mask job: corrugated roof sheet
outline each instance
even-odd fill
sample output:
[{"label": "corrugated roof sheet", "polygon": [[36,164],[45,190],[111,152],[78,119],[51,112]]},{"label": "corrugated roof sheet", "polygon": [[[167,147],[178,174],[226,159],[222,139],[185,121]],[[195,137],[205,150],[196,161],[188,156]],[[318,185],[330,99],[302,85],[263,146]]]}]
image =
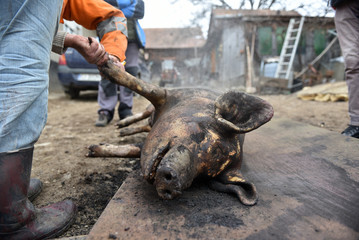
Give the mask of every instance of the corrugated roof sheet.
[{"label": "corrugated roof sheet", "polygon": [[144,31],[146,35],[146,49],[170,49],[177,48],[175,49],[192,48],[201,47],[205,44],[205,40],[202,32],[200,28],[145,28]]}]

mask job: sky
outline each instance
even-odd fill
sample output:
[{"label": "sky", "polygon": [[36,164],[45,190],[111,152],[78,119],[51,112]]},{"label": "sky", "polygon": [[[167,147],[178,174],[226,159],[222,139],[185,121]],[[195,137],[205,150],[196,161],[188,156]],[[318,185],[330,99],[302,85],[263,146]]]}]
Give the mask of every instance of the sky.
[{"label": "sky", "polygon": [[192,15],[194,10],[193,5],[186,0],[182,0],[175,4],[171,4],[172,0],[144,0],[145,4],[145,14],[144,18],[140,22],[141,26],[145,28],[164,28],[181,27],[185,26],[189,24],[189,19]]},{"label": "sky", "polygon": [[[144,0],[145,4],[145,14],[144,18],[140,20],[140,23],[143,28],[175,28],[186,27],[190,26],[190,21],[197,10],[198,11],[202,6],[195,7],[187,0],[177,0],[177,3],[173,4],[173,0]],[[298,4],[305,3],[309,3],[310,9],[307,8],[300,11],[299,12],[304,15],[308,15],[308,12],[316,13],[312,9],[320,9],[325,7],[325,3],[321,2],[318,0],[300,0],[302,1],[294,0],[287,0],[287,9],[291,9],[296,8]],[[209,17],[200,23],[203,32],[207,32],[209,21]],[[238,4],[239,0],[225,0],[232,8],[238,8]],[[211,1],[216,2],[216,0]]]}]

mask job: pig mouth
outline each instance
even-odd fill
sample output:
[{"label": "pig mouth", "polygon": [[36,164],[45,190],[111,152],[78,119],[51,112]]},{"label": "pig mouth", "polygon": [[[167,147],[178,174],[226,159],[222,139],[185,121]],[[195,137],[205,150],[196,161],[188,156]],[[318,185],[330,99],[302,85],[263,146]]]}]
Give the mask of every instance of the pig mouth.
[{"label": "pig mouth", "polygon": [[157,170],[159,165],[166,154],[167,154],[170,149],[170,143],[168,143],[165,147],[161,149],[157,155],[157,156],[154,160],[150,171],[148,181],[152,184],[154,183],[156,175]]},{"label": "pig mouth", "polygon": [[155,185],[158,195],[163,199],[172,199],[182,194],[183,180],[180,176],[182,171],[178,167],[178,158],[180,155],[179,148],[173,147],[170,141],[166,146],[160,149],[157,153],[156,157],[153,161],[151,166],[148,180],[150,183]]}]

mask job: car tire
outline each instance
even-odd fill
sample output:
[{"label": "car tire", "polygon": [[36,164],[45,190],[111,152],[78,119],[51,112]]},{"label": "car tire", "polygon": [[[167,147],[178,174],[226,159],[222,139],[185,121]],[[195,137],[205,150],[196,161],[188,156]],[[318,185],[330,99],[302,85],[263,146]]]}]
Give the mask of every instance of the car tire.
[{"label": "car tire", "polygon": [[80,90],[72,88],[70,88],[64,92],[69,95],[71,99],[76,99],[78,98],[80,94]]}]

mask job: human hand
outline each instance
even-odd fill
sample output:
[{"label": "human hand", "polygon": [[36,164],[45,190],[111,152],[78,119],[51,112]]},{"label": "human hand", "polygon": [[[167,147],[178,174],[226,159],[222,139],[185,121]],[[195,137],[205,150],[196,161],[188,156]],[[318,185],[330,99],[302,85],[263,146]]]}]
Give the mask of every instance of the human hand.
[{"label": "human hand", "polygon": [[[119,58],[115,57],[117,56],[112,55],[108,55],[108,58],[109,62],[113,63],[115,65],[120,68],[120,71],[125,72],[125,68],[123,63],[120,62]],[[100,74],[103,78],[107,78],[106,77],[102,72],[101,70],[103,65],[103,64],[99,65],[98,66],[98,67]]]},{"label": "human hand", "polygon": [[89,63],[95,64],[99,66],[103,64],[109,59],[109,55],[108,54],[105,50],[103,45],[96,40],[95,38],[91,37],[86,37],[78,35],[71,34],[67,34],[65,38],[64,46],[67,47],[72,47],[76,49]]},{"label": "human hand", "polygon": [[119,68],[123,71],[125,71],[125,69],[124,64],[120,62],[119,58],[118,58],[115,56],[110,54],[109,57],[109,58],[116,66],[121,67]]}]

